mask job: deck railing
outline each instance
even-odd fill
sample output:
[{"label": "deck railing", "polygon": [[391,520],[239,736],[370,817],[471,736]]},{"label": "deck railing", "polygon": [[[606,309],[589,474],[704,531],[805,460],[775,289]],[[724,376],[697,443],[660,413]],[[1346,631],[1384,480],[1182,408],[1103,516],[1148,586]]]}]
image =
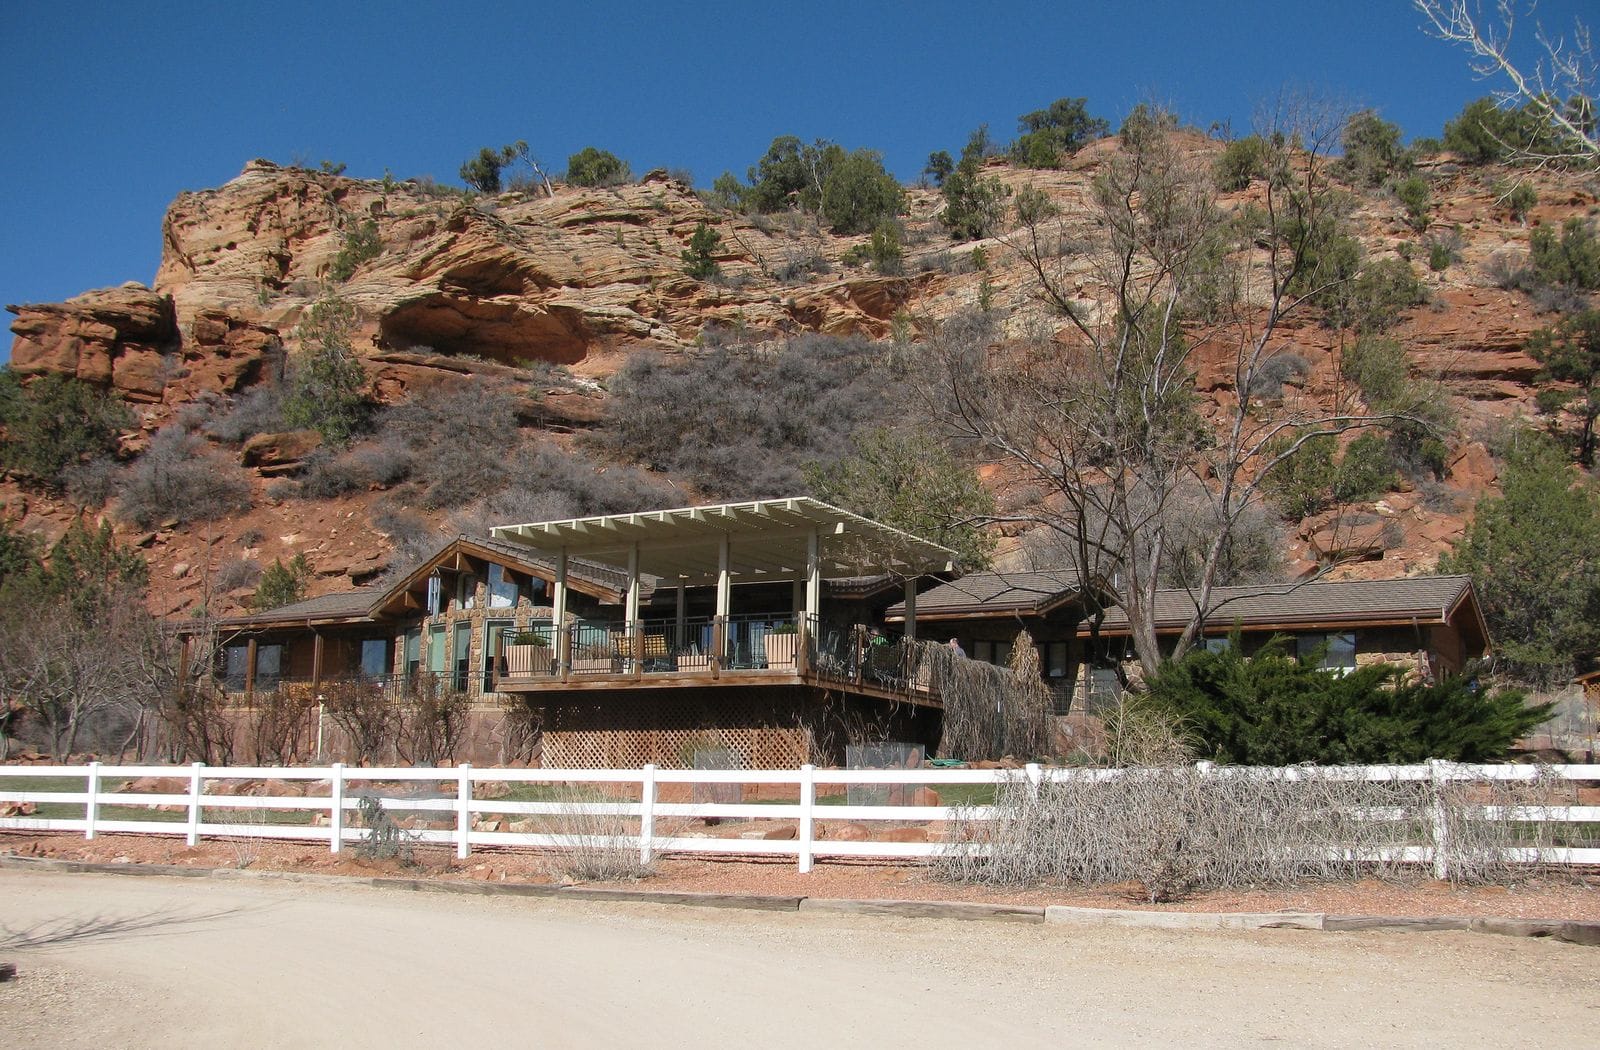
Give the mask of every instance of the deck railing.
[{"label": "deck railing", "polygon": [[812,616],[783,612],[714,617],[650,618],[632,622],[604,623],[577,621],[557,629],[547,624],[525,634],[535,635],[532,644],[520,643],[510,631],[503,635],[494,685],[556,685],[603,678],[643,680],[652,676],[693,674],[714,677],[736,674],[808,675],[841,683],[853,683],[891,691],[928,694],[931,688],[921,649],[910,642],[880,639],[865,625],[834,624]]}]

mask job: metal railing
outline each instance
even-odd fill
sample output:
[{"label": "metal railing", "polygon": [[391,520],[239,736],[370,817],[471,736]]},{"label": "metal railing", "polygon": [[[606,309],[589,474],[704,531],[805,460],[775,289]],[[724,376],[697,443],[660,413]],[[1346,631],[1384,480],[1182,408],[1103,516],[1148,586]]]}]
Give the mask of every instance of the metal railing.
[{"label": "metal railing", "polygon": [[631,622],[576,621],[557,629],[548,625],[519,633],[534,644],[519,643],[515,634],[503,634],[493,687],[564,684],[605,678],[642,680],[659,675],[699,674],[714,678],[737,674],[800,675],[910,695],[931,696],[935,693],[925,647],[906,639],[891,639],[865,624],[835,623],[808,615],[779,611],[722,617],[652,618]]}]

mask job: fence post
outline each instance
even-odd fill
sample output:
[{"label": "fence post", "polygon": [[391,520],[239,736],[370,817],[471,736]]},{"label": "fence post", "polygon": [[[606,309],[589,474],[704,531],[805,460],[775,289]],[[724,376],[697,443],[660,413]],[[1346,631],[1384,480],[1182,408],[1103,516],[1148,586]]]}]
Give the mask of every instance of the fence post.
[{"label": "fence post", "polygon": [[186,842],[191,847],[198,845],[201,810],[200,801],[203,785],[203,762],[194,762],[191,767],[191,777]]},{"label": "fence post", "polygon": [[648,865],[652,858],[652,845],[655,801],[656,797],[656,765],[652,763],[644,765],[642,772],[639,853],[641,865]]},{"label": "fence post", "polygon": [[85,814],[85,840],[93,840],[96,836],[96,827],[99,803],[98,797],[100,780],[100,762],[91,760],[87,777],[87,796]]},{"label": "fence post", "polygon": [[470,849],[469,836],[471,828],[471,818],[472,784],[469,763],[463,763],[458,766],[457,833],[458,837],[456,855],[458,859],[466,859],[469,855]]},{"label": "fence post", "polygon": [[1042,766],[1037,763],[1027,763],[1024,768],[1029,790],[1030,800],[1036,803],[1039,797],[1043,774]]},{"label": "fence post", "polygon": [[1432,790],[1431,811],[1431,825],[1433,873],[1434,878],[1441,881],[1447,880],[1449,876],[1447,815],[1443,791],[1447,781],[1446,762],[1433,758],[1429,763]]},{"label": "fence post", "polygon": [[811,873],[813,865],[815,785],[814,776],[815,768],[813,764],[807,763],[800,766],[800,814],[797,832],[798,870],[801,874]]},{"label": "fence post", "polygon": [[334,763],[331,768],[330,787],[330,852],[336,854],[341,851],[344,825],[344,791],[345,783],[343,773],[344,763]]}]

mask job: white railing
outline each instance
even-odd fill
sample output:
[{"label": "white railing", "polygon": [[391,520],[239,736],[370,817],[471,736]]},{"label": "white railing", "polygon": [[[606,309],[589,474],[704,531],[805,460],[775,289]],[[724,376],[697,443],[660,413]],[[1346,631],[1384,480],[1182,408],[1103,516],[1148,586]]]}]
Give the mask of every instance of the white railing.
[{"label": "white railing", "polygon": [[[638,832],[604,831],[607,844],[637,848],[642,862],[664,853],[794,855],[800,872],[809,872],[818,856],[922,860],[959,848],[982,853],[983,844],[918,841],[847,841],[818,835],[818,823],[984,821],[994,816],[994,806],[819,804],[818,787],[908,785],[939,790],[961,785],[1027,785],[1122,776],[1124,771],[1027,766],[1020,770],[946,769],[824,769],[806,765],[794,770],[510,769],[461,766],[428,768],[296,767],[114,766],[97,763],[74,766],[0,766],[0,802],[82,810],[82,816],[0,816],[0,830],[82,833],[87,840],[103,833],[183,835],[191,847],[203,837],[266,838],[327,842],[332,852],[369,836],[368,828],[351,826],[349,815],[369,796],[389,810],[446,813],[448,826],[407,831],[412,841],[453,844],[458,858],[466,858],[474,845],[558,849],[595,845],[596,832],[482,830],[474,826],[480,816],[604,817],[637,822]],[[1465,765],[1437,762],[1412,766],[1299,767],[1275,768],[1198,766],[1204,776],[1361,781],[1430,781],[1437,788],[1451,782],[1527,781],[1546,776],[1576,783],[1600,781],[1600,765]],[[637,800],[515,800],[474,796],[474,786],[492,783],[535,785],[623,785]],[[659,798],[664,785],[774,785],[795,787],[796,802],[668,802]],[[686,822],[697,819],[796,821],[793,839],[704,838],[660,828],[663,821]],[[1479,807],[1485,819],[1600,824],[1600,805]],[[1399,860],[1433,865],[1435,877],[1446,878],[1446,821],[1441,806],[1420,815],[1429,840],[1403,848]],[[1510,860],[1570,865],[1600,865],[1600,847],[1575,846],[1508,850]],[[222,782],[305,782],[327,793],[299,796],[217,794]],[[303,813],[312,816],[308,824],[205,821],[206,810]],[[182,793],[133,793],[106,786],[145,777],[182,779]],[[101,813],[104,808],[168,807],[173,820],[110,818]],[[83,780],[81,790],[13,788],[22,780]],[[1365,819],[1395,821],[1409,817],[1403,808],[1363,811]],[[436,785],[428,796],[405,795],[400,784]]]}]

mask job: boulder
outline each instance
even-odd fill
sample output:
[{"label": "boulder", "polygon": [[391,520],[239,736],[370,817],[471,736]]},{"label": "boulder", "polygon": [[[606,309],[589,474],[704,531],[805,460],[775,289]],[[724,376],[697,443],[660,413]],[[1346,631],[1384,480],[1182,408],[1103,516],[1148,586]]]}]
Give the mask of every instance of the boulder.
[{"label": "boulder", "polygon": [[6,306],[18,318],[10,325],[13,336],[11,367],[20,374],[61,373],[104,387],[115,387],[132,401],[159,402],[166,380],[164,356],[177,348],[177,331],[172,298],[132,282],[118,287],[86,292],[60,303]]},{"label": "boulder", "polygon": [[316,430],[297,430],[285,432],[256,434],[247,439],[241,450],[240,457],[242,466],[257,468],[263,475],[284,473],[296,468],[309,455],[321,446],[321,436]]}]

